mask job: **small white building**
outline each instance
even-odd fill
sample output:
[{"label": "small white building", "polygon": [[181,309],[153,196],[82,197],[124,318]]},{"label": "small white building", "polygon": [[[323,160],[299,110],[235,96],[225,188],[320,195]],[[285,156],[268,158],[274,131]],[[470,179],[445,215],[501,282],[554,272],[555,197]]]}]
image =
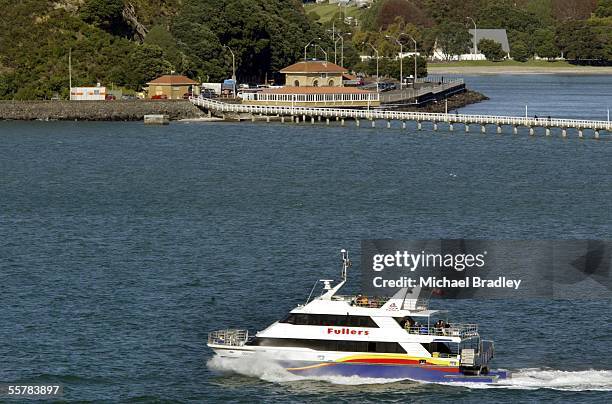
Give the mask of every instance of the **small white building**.
[{"label": "small white building", "polygon": [[98,86],[94,87],[72,87],[70,90],[70,100],[74,100],[78,101],[83,100],[104,100],[107,94],[106,87]]}]

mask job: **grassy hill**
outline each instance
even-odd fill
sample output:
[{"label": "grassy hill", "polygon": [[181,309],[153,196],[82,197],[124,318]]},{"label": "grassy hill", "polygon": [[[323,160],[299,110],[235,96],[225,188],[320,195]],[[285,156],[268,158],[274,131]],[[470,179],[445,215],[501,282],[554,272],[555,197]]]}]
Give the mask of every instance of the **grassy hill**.
[{"label": "grassy hill", "polygon": [[337,4],[319,3],[321,4],[312,3],[308,3],[304,5],[305,10],[309,17],[313,17],[319,23],[329,23],[333,18],[339,14],[343,16],[357,18],[355,19],[360,20],[366,11],[364,8],[359,8],[355,6],[341,7]]}]

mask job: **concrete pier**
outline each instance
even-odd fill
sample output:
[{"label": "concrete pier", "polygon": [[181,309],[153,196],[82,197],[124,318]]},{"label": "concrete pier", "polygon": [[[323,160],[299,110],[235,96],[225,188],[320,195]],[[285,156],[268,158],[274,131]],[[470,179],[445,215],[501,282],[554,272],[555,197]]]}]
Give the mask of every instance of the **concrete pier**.
[{"label": "concrete pier", "polygon": [[534,136],[535,134],[534,128],[533,127],[529,127],[529,134],[530,136]]},{"label": "concrete pier", "polygon": [[502,129],[501,125],[497,125],[497,134],[502,134]]},{"label": "concrete pier", "polygon": [[422,125],[421,121],[417,121],[417,130],[422,130]]},{"label": "concrete pier", "polygon": [[513,133],[514,135],[518,135],[518,128],[517,126],[513,126]]},{"label": "concrete pier", "polygon": [[433,122],[433,130],[436,131],[438,130],[438,126],[437,122]]},{"label": "concrete pier", "polygon": [[329,126],[330,125],[330,121],[328,117],[326,119],[326,125]]},{"label": "concrete pier", "polygon": [[164,114],[151,114],[147,115],[144,115],[144,124],[149,125],[168,125],[169,123],[169,116]]},{"label": "concrete pier", "polygon": [[484,134],[486,133],[486,127],[485,125],[481,125],[481,133]]},{"label": "concrete pier", "polygon": [[449,125],[449,131],[453,132],[454,130],[453,124],[451,122]]},{"label": "concrete pier", "polygon": [[469,124],[465,124],[465,132],[468,133],[470,132]]}]

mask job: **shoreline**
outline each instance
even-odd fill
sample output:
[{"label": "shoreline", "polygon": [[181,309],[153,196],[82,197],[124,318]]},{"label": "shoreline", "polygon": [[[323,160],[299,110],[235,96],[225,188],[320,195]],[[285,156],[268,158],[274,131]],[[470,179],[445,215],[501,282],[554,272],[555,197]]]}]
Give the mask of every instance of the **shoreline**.
[{"label": "shoreline", "polygon": [[587,66],[569,66],[565,67],[553,66],[548,67],[544,66],[525,66],[515,65],[485,66],[464,66],[436,64],[428,64],[428,74],[446,74],[469,75],[535,75],[539,74],[554,75],[612,75],[612,66],[599,67]]}]

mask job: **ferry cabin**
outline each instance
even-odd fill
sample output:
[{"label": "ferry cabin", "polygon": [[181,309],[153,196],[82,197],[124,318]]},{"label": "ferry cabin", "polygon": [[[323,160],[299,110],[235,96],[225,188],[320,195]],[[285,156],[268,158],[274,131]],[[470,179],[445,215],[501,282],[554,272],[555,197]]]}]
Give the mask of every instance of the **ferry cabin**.
[{"label": "ferry cabin", "polygon": [[293,87],[271,88],[256,92],[246,92],[242,94],[242,103],[249,105],[279,106],[298,107],[334,107],[367,108],[380,106],[379,93],[348,87]]}]

